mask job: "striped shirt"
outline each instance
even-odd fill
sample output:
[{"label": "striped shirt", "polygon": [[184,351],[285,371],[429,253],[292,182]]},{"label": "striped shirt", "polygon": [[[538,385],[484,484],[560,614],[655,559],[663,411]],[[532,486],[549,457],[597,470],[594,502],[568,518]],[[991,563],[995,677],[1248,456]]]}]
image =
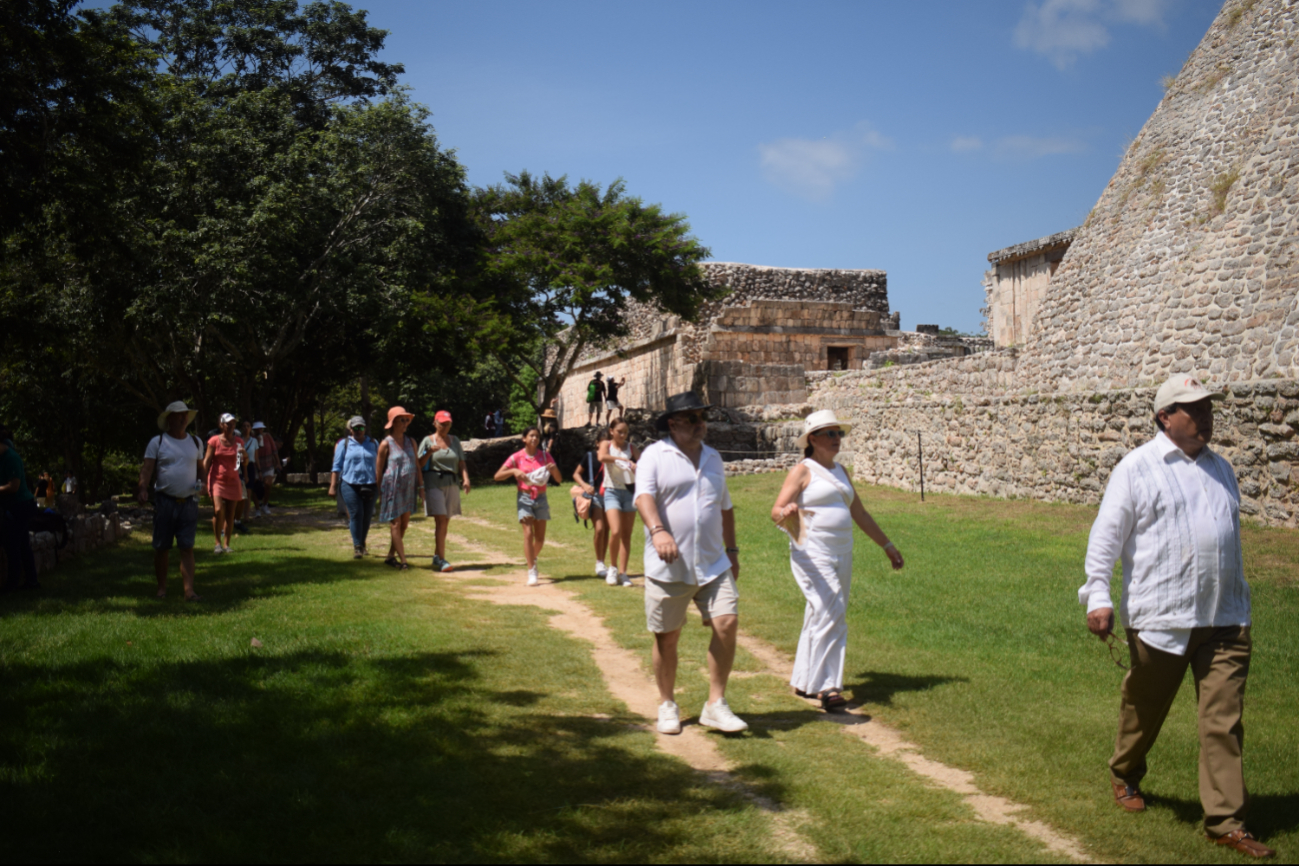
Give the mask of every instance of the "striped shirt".
[{"label": "striped shirt", "polygon": [[1115,467],[1089,538],[1085,569],[1086,581],[1079,591],[1079,600],[1089,611],[1114,606],[1110,593],[1110,579],[1115,561],[1122,562],[1122,596],[1119,611],[1123,627],[1139,631],[1143,642],[1158,649],[1184,655],[1191,627],[1250,625],[1250,591],[1244,579],[1239,520],[1239,491],[1234,471],[1225,459],[1205,446],[1193,461],[1161,431],[1149,442],[1131,452]]}]

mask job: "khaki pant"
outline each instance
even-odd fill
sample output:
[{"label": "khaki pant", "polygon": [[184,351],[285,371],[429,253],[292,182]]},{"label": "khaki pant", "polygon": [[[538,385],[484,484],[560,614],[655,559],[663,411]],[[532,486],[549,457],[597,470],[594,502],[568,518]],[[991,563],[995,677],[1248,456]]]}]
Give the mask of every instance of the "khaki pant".
[{"label": "khaki pant", "polygon": [[1251,653],[1250,627],[1194,628],[1186,655],[1179,656],[1146,647],[1136,630],[1127,630],[1132,667],[1123,680],[1119,727],[1110,767],[1115,783],[1137,786],[1147,772],[1146,755],[1154,744],[1187,669],[1191,669],[1198,699],[1199,763],[1199,794],[1205,814],[1205,831],[1217,837],[1242,827],[1248,798],[1243,776],[1243,700]]}]

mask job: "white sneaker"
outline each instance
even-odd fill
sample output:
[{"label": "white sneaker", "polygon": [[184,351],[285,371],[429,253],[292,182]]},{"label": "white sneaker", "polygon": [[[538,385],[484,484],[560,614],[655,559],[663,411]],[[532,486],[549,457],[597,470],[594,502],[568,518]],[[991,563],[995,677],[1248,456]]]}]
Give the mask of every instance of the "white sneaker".
[{"label": "white sneaker", "polygon": [[740,732],[748,729],[748,724],[736,716],[730,709],[725,699],[723,698],[713,703],[706,703],[700,717],[701,725],[729,733]]},{"label": "white sneaker", "polygon": [[233,549],[229,546],[225,544],[223,551],[225,553],[231,553]]},{"label": "white sneaker", "polygon": [[539,573],[537,567],[534,566],[528,570],[527,586],[537,586],[539,583]]},{"label": "white sneaker", "polygon": [[226,552],[226,550],[221,544],[217,543],[214,547],[214,554],[222,554]]},{"label": "white sneaker", "polygon": [[261,513],[265,516],[271,516],[271,510],[269,505],[263,505],[261,508]]},{"label": "white sneaker", "polygon": [[657,728],[658,732],[665,734],[679,734],[681,730],[680,718],[678,705],[672,701],[665,701],[659,706]]},{"label": "white sneaker", "polygon": [[606,567],[605,563],[601,561],[597,561],[595,569],[595,573],[597,577],[604,576],[606,571]]},{"label": "white sneaker", "polygon": [[626,573],[621,573],[618,577],[618,584],[625,587],[630,587],[634,586],[631,578]]},{"label": "white sneaker", "polygon": [[604,574],[606,584],[610,586],[617,586],[619,583],[618,575],[619,575],[617,568],[613,565],[609,566]]}]

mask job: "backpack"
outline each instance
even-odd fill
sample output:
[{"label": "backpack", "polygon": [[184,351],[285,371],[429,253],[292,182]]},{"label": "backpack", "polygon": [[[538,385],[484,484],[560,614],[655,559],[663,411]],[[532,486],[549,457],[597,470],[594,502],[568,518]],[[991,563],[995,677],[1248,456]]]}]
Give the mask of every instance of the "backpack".
[{"label": "backpack", "polygon": [[599,398],[599,388],[600,384],[599,380],[593,379],[588,383],[587,394],[587,403],[596,402]]}]

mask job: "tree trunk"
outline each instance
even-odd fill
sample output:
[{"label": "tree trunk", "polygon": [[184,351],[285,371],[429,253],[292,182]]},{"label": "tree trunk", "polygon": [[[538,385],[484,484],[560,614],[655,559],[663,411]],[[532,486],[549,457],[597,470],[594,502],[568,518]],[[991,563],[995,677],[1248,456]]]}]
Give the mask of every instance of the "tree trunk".
[{"label": "tree trunk", "polygon": [[315,464],[316,440],[316,434],[315,413],[310,411],[306,413],[305,426],[305,433],[307,441],[306,470],[313,485],[317,481]]},{"label": "tree trunk", "polygon": [[362,374],[360,378],[360,385],[361,415],[369,428],[372,422],[373,406],[370,396],[368,375]]}]

